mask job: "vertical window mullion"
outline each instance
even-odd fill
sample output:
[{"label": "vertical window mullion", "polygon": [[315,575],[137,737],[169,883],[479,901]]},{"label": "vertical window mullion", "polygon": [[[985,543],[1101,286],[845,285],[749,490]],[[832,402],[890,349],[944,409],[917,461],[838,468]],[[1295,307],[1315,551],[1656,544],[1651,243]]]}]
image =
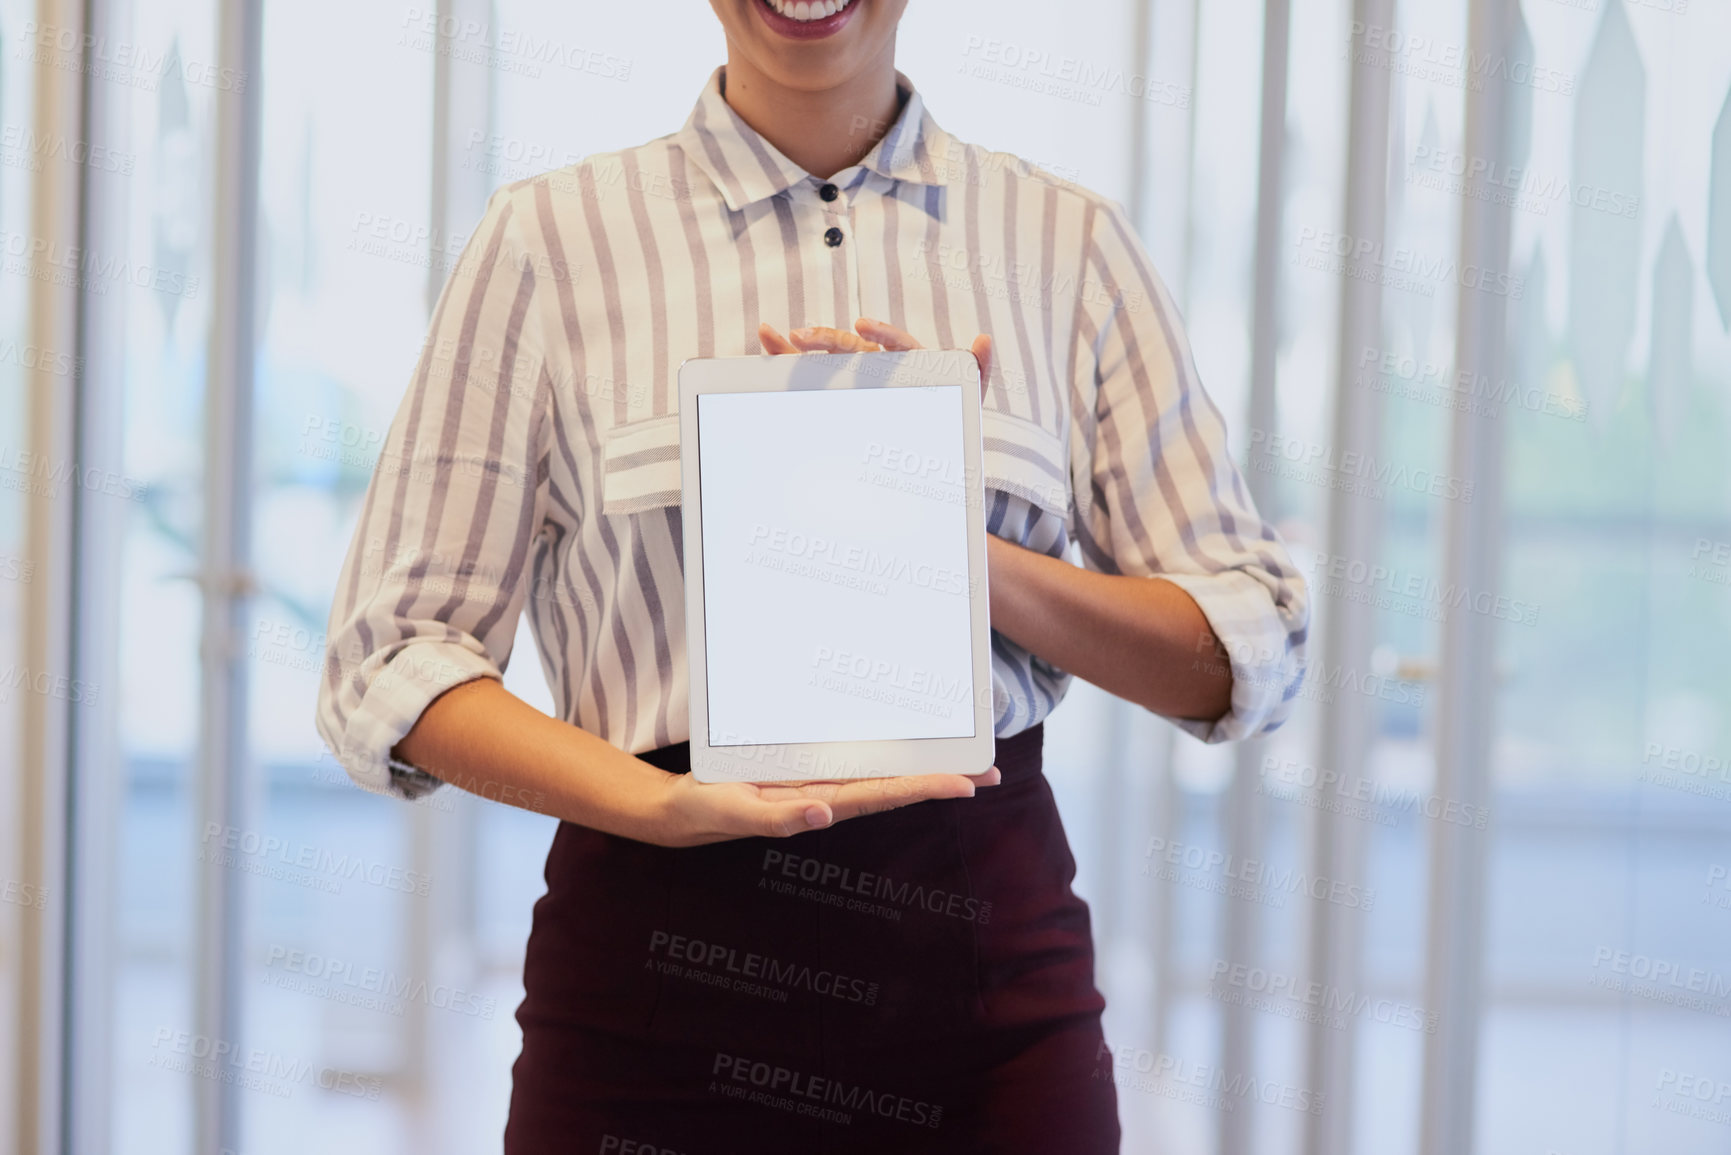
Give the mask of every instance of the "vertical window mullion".
[{"label": "vertical window mullion", "polygon": [[[1391,72],[1349,53],[1348,146],[1342,235],[1380,240],[1386,233]],[[1331,440],[1336,461],[1352,453],[1380,459],[1384,434],[1382,394],[1349,384],[1354,351],[1381,342],[1383,286],[1374,281],[1343,275],[1334,372],[1334,415]],[[1307,1086],[1326,1097],[1328,1110],[1305,1119],[1305,1155],[1347,1155],[1352,1148],[1356,1046],[1353,1032],[1316,1021],[1305,1025]],[[1329,902],[1307,903],[1308,979],[1325,991],[1356,991],[1362,983],[1362,931],[1357,912]],[[1349,782],[1363,778],[1376,715],[1376,699],[1360,693],[1341,692],[1326,700],[1321,716],[1317,761]],[[1369,671],[1376,627],[1375,608],[1361,601],[1339,600],[1323,613],[1312,668],[1329,671]],[[1350,486],[1339,485],[1329,489],[1326,546],[1331,557],[1377,558],[1383,529],[1382,503]],[[1319,807],[1313,819],[1311,876],[1335,879],[1361,877],[1365,849],[1362,822]],[[1394,0],[1354,0],[1353,27],[1394,27]]]},{"label": "vertical window mullion", "polygon": [[[243,620],[250,590],[255,364],[263,0],[228,0],[218,6],[218,65],[247,80],[244,85],[218,99],[212,225],[212,299],[205,406],[205,508],[199,579],[202,593],[201,690],[197,772],[200,829],[251,830],[246,715],[248,677]],[[243,871],[208,869],[199,872],[195,1001],[197,1032],[239,1050],[242,1019]],[[240,1149],[240,1108],[237,1083],[219,1079],[200,1080],[195,1095],[195,1141],[197,1151]]]},{"label": "vertical window mullion", "polygon": [[[1246,426],[1252,430],[1277,429],[1276,356],[1278,351],[1281,226],[1285,208],[1286,104],[1290,19],[1290,0],[1266,0],[1264,9],[1255,246],[1253,253],[1250,367]],[[1263,858],[1264,829],[1258,771],[1266,741],[1251,738],[1235,746],[1233,778],[1225,799],[1227,852],[1238,862]],[[1248,1005],[1227,1002],[1221,1008],[1221,1068],[1242,1073],[1254,1069],[1256,1010]],[[1222,958],[1252,965],[1259,963],[1262,909],[1243,901],[1224,901]],[[1255,1149],[1254,1115],[1245,1102],[1220,1113],[1220,1155],[1245,1155]],[[1275,517],[1275,476],[1251,459],[1244,475],[1252,498],[1265,518]]]},{"label": "vertical window mullion", "polygon": [[[1425,1037],[1420,1155],[1471,1151],[1474,1131],[1476,1058],[1481,1006],[1487,831],[1446,822],[1438,824],[1431,843],[1425,1007],[1435,1018],[1436,1030]],[[1435,732],[1436,793],[1465,805],[1488,809],[1496,679],[1494,672],[1495,618],[1487,613],[1450,614],[1442,628]],[[1483,417],[1471,406],[1452,412],[1450,474],[1475,481],[1474,500],[1449,503],[1443,563],[1445,588],[1483,590],[1499,587],[1504,421]],[[1507,297],[1484,291],[1461,279],[1454,358],[1456,371],[1478,380],[1503,380],[1506,372]],[[1509,268],[1512,207],[1506,198],[1463,196],[1460,267],[1500,271]],[[1465,156],[1506,158],[1514,99],[1510,83],[1493,81],[1466,90]],[[1469,47],[1479,60],[1506,59],[1519,9],[1494,0],[1469,0]]]}]

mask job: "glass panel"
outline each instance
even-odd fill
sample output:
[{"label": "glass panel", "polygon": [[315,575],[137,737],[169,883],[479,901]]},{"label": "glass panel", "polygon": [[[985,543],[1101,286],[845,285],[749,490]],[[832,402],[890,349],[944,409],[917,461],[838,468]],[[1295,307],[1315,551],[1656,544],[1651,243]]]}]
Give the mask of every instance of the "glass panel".
[{"label": "glass panel", "polygon": [[[1151,902],[1169,903],[1171,940],[1164,952],[1172,971],[1166,980],[1172,996],[1163,1021],[1141,1010],[1152,976],[1116,969],[1103,990],[1108,999],[1107,1032],[1112,1044],[1163,1068],[1159,1076],[1120,1083],[1119,1100],[1127,1150],[1159,1148],[1178,1135],[1198,1150],[1218,1145],[1218,1095],[1182,1082],[1221,1068],[1221,1005],[1207,996],[1208,975],[1236,900],[1218,894],[1220,880],[1205,856],[1226,849],[1226,792],[1233,769],[1233,750],[1177,735],[1172,760],[1171,815],[1156,801],[1135,813],[1124,853],[1111,867],[1144,900],[1132,917],[1142,921]],[[1200,380],[1227,420],[1232,447],[1242,446],[1249,385],[1252,274],[1260,158],[1262,4],[1256,0],[1196,4],[1193,122],[1189,156],[1151,156],[1149,197],[1172,198],[1176,181],[1188,179],[1187,263],[1181,279],[1169,277],[1168,288],[1179,305]],[[1145,753],[1126,768],[1133,777],[1151,773]],[[1115,713],[1137,709],[1114,701]]]},{"label": "glass panel", "polygon": [[1727,285],[1710,275],[1731,231],[1731,123],[1724,114],[1731,83],[1731,11],[1720,5],[1527,3],[1537,77],[1560,77],[1562,92],[1535,91],[1515,188],[1513,264],[1529,287],[1511,320],[1511,379],[1521,387],[1508,409],[1506,593],[1537,611],[1536,623],[1500,625],[1502,676],[1494,761],[1494,847],[1490,865],[1478,1145],[1483,1150],[1554,1149],[1580,1155],[1642,1150],[1688,1153],[1723,1150],[1731,1095],[1731,890],[1726,887],[1731,829],[1731,675],[1722,656],[1731,648],[1731,469],[1725,452],[1731,372]]},{"label": "glass panel", "polygon": [[[86,500],[123,501],[123,514],[92,519],[120,535],[112,596],[118,600],[118,687],[97,699],[102,718],[83,720],[97,730],[115,726],[124,792],[118,809],[112,899],[115,929],[111,1127],[116,1152],[191,1151],[193,1102],[198,1083],[193,995],[197,871],[205,868],[197,820],[196,750],[199,719],[200,592],[195,580],[203,530],[203,407],[210,301],[210,176],[218,101],[228,98],[214,69],[216,6],[206,0],[140,0],[117,11],[107,50],[90,72],[93,99],[105,106],[116,139],[97,141],[118,158],[115,171],[92,172],[91,225],[119,251],[89,255],[88,280],[108,279],[105,269],[132,270],[127,279],[92,288],[105,329],[88,338],[121,349],[105,391],[120,404],[122,496],[90,495]],[[57,46],[39,66],[64,66],[74,58]]]},{"label": "glass panel", "polygon": [[[247,1046],[277,1057],[288,1074],[240,1096],[245,1150],[266,1153],[323,1149],[412,1150],[425,1065],[420,1058],[435,976],[414,932],[435,888],[461,887],[447,862],[433,868],[415,854],[416,808],[358,791],[323,747],[312,723],[331,597],[364,492],[424,337],[429,279],[433,57],[401,42],[411,20],[404,9],[324,3],[265,4],[259,233],[254,565],[260,588],[249,609],[249,738],[260,847],[246,875],[248,922],[241,986]],[[451,811],[456,799],[442,795],[424,807]]]}]

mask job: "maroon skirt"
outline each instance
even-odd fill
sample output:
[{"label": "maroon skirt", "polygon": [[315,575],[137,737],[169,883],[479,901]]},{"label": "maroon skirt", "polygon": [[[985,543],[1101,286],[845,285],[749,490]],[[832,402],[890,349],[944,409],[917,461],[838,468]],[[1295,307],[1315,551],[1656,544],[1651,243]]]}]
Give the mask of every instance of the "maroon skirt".
[{"label": "maroon skirt", "polygon": [[[1041,726],[996,744],[1002,783],[963,800],[931,801],[786,839],[746,839],[687,849],[660,848],[562,822],[546,863],[547,894],[536,903],[518,1019],[523,1031],[505,1139],[508,1155],[578,1152],[665,1155],[960,1151],[1097,1154],[1119,1150],[1115,1091],[1101,1033],[1088,910],[1071,889],[1075,866],[1041,763]],[[641,755],[669,772],[688,770],[687,743]]]}]

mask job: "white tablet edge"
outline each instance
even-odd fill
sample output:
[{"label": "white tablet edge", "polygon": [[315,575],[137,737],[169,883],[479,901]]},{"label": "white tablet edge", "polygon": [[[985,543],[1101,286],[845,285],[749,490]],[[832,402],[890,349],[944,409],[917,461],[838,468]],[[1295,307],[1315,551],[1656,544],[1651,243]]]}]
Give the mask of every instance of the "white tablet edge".
[{"label": "white tablet edge", "polygon": [[[930,773],[982,773],[992,765],[995,749],[986,553],[979,364],[968,350],[917,350],[900,353],[770,355],[687,359],[679,368],[683,538],[690,715],[690,758],[693,775],[701,782],[774,782],[891,777]],[[963,384],[964,472],[978,488],[966,503],[969,558],[974,730],[971,737],[843,742],[711,746],[708,721],[707,658],[703,587],[701,488],[697,449],[698,394],[708,393],[772,392],[833,387],[835,379],[852,375],[878,379],[883,388]]]}]

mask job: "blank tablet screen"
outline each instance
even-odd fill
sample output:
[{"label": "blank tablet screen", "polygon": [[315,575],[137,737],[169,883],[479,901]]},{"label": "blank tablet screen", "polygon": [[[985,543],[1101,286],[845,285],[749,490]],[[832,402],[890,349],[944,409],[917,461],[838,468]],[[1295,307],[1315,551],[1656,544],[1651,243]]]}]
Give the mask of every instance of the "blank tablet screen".
[{"label": "blank tablet screen", "polygon": [[697,396],[709,738],[711,746],[966,737],[974,735],[966,501],[979,490],[965,468],[961,385],[704,394]]}]

